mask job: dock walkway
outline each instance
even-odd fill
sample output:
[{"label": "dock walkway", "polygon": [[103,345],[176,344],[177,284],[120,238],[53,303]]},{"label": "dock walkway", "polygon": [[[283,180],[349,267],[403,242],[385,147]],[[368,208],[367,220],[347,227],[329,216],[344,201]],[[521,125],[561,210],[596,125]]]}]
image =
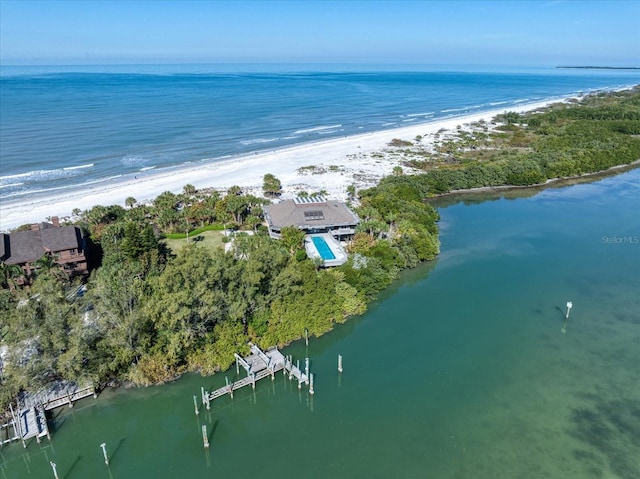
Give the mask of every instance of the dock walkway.
[{"label": "dock walkway", "polygon": [[235,382],[227,382],[227,385],[220,388],[210,393],[202,389],[202,401],[209,409],[209,403],[217,398],[227,394],[233,397],[233,391],[237,390],[243,387],[250,385],[255,389],[255,383],[261,379],[270,376],[274,379],[275,373],[284,370],[288,373],[290,379],[294,378],[298,380],[299,388],[302,383],[309,385],[310,380],[308,370],[308,359],[306,360],[307,368],[303,372],[298,365],[294,365],[291,357],[286,357],[276,348],[267,351],[263,351],[257,346],[250,342],[251,355],[244,358],[236,354],[236,373],[239,374],[239,369],[241,365],[247,372],[247,376]]},{"label": "dock walkway", "polygon": [[61,406],[67,405],[71,408],[74,401],[90,396],[97,397],[95,389],[92,383],[87,383],[79,384],[74,382],[62,381],[58,381],[47,388],[36,393],[29,393],[25,394],[20,397],[21,409],[42,405],[45,411],[51,410]]}]

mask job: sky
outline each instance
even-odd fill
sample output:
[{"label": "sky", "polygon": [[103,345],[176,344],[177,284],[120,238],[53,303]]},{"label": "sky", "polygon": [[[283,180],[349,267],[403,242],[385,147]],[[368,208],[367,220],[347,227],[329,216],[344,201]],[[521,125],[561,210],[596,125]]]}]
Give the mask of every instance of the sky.
[{"label": "sky", "polygon": [[314,1],[310,0],[268,1],[201,1],[0,0],[0,65],[49,65],[156,63],[321,63],[505,65],[522,66],[591,65],[606,66],[640,66],[640,0],[445,1]]}]

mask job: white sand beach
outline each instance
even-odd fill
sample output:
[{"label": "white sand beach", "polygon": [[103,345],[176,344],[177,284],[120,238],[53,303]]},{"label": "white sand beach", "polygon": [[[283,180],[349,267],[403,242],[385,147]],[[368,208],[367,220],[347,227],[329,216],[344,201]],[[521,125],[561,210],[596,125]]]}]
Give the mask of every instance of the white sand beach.
[{"label": "white sand beach", "polygon": [[[25,198],[0,202],[0,231],[7,231],[24,224],[43,221],[52,216],[69,217],[75,207],[84,210],[97,205],[124,205],[126,197],[133,197],[140,203],[152,200],[164,191],[181,192],[187,183],[199,188],[211,187],[222,190],[234,185],[239,185],[246,191],[261,196],[263,177],[267,172],[273,174],[283,183],[283,198],[295,197],[301,190],[310,193],[324,190],[330,198],[341,199],[346,198],[346,189],[351,184],[355,184],[357,189],[373,186],[383,177],[389,175],[400,160],[383,151],[392,139],[414,140],[418,135],[422,136],[421,145],[433,144],[435,135],[443,129],[455,131],[457,126],[484,120],[488,122],[498,114],[503,113],[504,108],[393,129],[308,143],[272,151],[265,151],[224,160],[189,164],[174,168],[168,168],[113,182],[99,183],[41,198]],[[540,108],[561,100],[553,100],[510,107],[509,111],[523,112]],[[299,168],[315,166],[305,171]]]}]

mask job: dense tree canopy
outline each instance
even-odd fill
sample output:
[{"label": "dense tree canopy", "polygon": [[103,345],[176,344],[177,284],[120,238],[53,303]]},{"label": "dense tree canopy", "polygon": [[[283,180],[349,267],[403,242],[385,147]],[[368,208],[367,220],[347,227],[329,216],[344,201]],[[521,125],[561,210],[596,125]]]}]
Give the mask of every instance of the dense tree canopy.
[{"label": "dense tree canopy", "polygon": [[[495,132],[485,134],[486,125],[472,133],[462,131],[456,139],[444,141],[437,153],[407,151],[409,165],[426,171],[408,180],[419,187],[424,194],[431,196],[458,190],[491,186],[525,186],[543,183],[549,179],[581,175],[602,171],[615,166],[630,164],[640,159],[640,88],[626,91],[586,96],[580,103],[558,103],[546,110],[520,114],[510,111],[495,118],[502,123]],[[382,180],[382,184],[406,185],[406,178],[392,176]],[[415,159],[419,152],[421,159]]]}]

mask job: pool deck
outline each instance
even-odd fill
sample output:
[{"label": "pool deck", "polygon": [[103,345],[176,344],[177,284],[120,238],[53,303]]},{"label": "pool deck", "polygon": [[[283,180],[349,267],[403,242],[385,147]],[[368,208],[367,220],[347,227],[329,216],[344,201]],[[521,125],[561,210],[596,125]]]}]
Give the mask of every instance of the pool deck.
[{"label": "pool deck", "polygon": [[339,266],[347,262],[348,256],[337,240],[329,233],[318,233],[305,236],[305,249],[309,258],[322,258],[321,254],[318,251],[312,239],[314,237],[322,237],[335,257],[335,259],[323,260],[323,266],[328,267]]}]

